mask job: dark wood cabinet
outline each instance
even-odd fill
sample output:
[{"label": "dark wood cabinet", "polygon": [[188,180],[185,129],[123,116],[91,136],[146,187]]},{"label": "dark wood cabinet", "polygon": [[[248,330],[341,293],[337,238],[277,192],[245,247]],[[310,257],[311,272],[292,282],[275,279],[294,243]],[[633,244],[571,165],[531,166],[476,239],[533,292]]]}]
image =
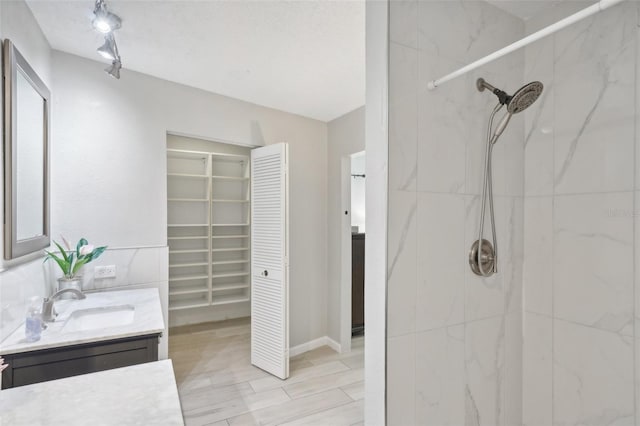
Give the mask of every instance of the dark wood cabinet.
[{"label": "dark wood cabinet", "polygon": [[364,288],[365,266],[365,234],[352,234],[352,334],[357,334],[364,331]]},{"label": "dark wood cabinet", "polygon": [[158,361],[158,345],[160,334],[153,334],[119,339],[53,348],[21,353],[3,355],[5,362],[10,365],[2,373],[2,389],[15,387],[57,379],[154,361]]}]

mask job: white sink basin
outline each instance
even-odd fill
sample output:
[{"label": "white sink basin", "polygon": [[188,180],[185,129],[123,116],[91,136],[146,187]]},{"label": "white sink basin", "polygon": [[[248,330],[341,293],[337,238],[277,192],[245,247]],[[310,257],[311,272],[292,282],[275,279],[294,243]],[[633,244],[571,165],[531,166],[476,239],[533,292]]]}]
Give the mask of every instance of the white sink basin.
[{"label": "white sink basin", "polygon": [[62,330],[63,333],[67,333],[113,327],[126,325],[132,323],[134,319],[135,309],[134,305],[121,305],[119,306],[113,306],[84,309],[77,310],[72,313],[67,320]]}]

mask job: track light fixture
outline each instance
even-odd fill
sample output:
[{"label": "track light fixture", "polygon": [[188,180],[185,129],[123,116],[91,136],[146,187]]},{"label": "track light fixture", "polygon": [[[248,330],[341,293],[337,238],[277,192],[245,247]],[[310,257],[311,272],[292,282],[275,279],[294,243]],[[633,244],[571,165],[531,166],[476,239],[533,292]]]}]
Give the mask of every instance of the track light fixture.
[{"label": "track light fixture", "polygon": [[116,79],[120,79],[120,71],[122,67],[121,59],[113,32],[121,27],[122,22],[121,18],[107,10],[105,0],[96,0],[95,6],[93,11],[94,17],[92,21],[93,27],[99,32],[104,34],[104,44],[96,50],[102,57],[111,61],[111,65],[105,69],[105,72]]},{"label": "track light fixture", "polygon": [[103,0],[97,0],[95,5],[94,12],[94,18],[92,22],[93,27],[98,31],[102,33],[109,33],[120,28],[121,26],[121,18],[114,14],[108,11],[106,4]]}]

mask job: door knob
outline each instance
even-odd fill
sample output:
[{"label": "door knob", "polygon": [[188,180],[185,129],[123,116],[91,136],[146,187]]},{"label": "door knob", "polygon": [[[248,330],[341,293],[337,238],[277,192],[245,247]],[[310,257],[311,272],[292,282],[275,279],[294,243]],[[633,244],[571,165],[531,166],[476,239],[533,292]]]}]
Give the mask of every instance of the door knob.
[{"label": "door knob", "polygon": [[263,276],[267,277],[268,275],[268,271],[266,270],[264,270],[262,274]]}]

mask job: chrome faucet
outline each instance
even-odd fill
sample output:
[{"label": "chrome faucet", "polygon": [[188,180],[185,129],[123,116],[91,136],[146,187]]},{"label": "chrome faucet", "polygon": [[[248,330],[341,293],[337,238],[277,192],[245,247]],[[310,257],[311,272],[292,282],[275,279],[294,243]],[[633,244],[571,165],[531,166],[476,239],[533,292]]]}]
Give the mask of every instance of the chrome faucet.
[{"label": "chrome faucet", "polygon": [[54,308],[54,303],[56,298],[61,295],[69,292],[74,294],[77,299],[85,299],[86,297],[82,292],[76,289],[72,288],[67,288],[58,291],[48,298],[44,298],[42,308],[42,320],[45,322],[54,322],[57,315]]}]

